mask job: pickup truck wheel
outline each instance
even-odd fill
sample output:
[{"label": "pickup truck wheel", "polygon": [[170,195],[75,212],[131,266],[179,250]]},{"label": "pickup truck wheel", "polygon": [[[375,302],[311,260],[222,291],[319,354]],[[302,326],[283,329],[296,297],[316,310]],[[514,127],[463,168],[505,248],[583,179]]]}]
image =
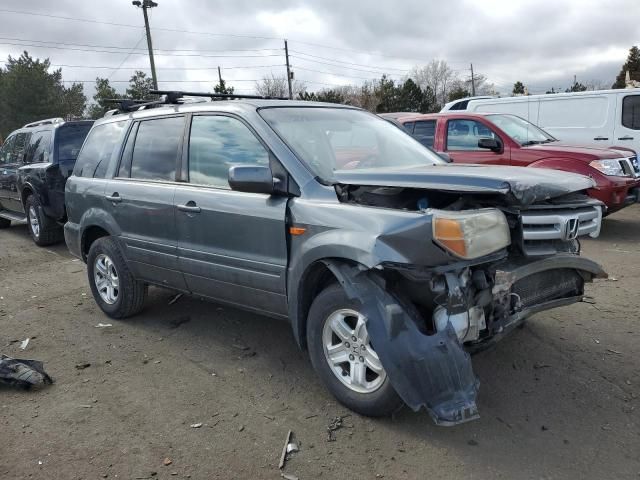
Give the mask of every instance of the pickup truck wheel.
[{"label": "pickup truck wheel", "polygon": [[11,225],[11,221],[7,219],[3,218],[0,218],[0,229],[2,229],[9,228]]},{"label": "pickup truck wheel", "polygon": [[121,252],[114,240],[109,237],[104,237],[95,241],[91,246],[87,259],[87,269],[89,282],[93,296],[97,304],[108,316],[118,319],[129,317],[138,313],[142,310],[147,292],[147,285],[135,279],[131,273]]},{"label": "pickup truck wheel", "polygon": [[352,410],[366,416],[389,416],[403,406],[403,402],[393,388],[369,338],[366,327],[366,318],[361,312],[361,304],[348,298],[339,284],[334,284],[325,289],[315,298],[310,309],[307,326],[307,340],[311,362],[324,384],[339,401]]},{"label": "pickup truck wheel", "polygon": [[47,218],[43,213],[40,201],[35,195],[29,195],[25,203],[25,207],[27,215],[28,228],[33,241],[39,246],[46,246],[60,242],[63,238],[63,229],[52,220]]}]

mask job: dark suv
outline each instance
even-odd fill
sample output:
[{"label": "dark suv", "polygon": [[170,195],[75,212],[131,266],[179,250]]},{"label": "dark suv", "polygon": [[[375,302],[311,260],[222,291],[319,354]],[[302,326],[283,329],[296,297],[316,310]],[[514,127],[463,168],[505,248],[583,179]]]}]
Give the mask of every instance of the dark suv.
[{"label": "dark suv", "polygon": [[395,126],[374,115],[352,107],[306,102],[249,99],[173,105],[105,117],[93,126],[65,190],[69,219],[64,232],[70,251],[87,262],[89,283],[97,304],[109,316],[122,319],[141,311],[149,283],[289,320],[298,344],[309,351],[311,361],[325,385],[343,404],[364,415],[387,415],[405,403],[415,410],[425,406],[437,423],[448,425],[476,418],[477,382],[468,352],[487,346],[536,312],[581,301],[586,281],[606,275],[597,264],[579,256],[579,236],[599,233],[603,205],[583,193],[594,185],[591,179],[573,174],[513,167],[448,164]]},{"label": "dark suv", "polygon": [[66,220],[64,204],[64,189],[66,180],[70,175],[83,142],[94,121],[72,121],[66,122],[61,118],[54,118],[27,124],[22,128],[11,133],[0,149],[0,228],[8,228],[12,221],[27,221],[30,233],[35,243],[42,247],[63,240],[63,225]]}]

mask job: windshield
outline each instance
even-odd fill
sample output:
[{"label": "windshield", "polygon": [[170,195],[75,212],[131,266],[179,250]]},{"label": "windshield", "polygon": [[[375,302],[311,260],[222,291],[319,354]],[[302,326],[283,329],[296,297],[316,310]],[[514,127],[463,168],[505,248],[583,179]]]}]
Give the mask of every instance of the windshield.
[{"label": "windshield", "polygon": [[367,112],[353,109],[322,107],[275,107],[261,109],[260,114],[316,176],[328,183],[332,183],[336,172],[343,170],[364,169],[374,169],[388,167],[407,167],[446,164],[444,160],[423,146],[402,130],[382,119]]},{"label": "windshield", "polygon": [[556,141],[556,139],[535,125],[519,117],[512,115],[492,114],[487,116],[495,125],[501,129],[515,141],[522,146],[551,142]]},{"label": "windshield", "polygon": [[86,136],[91,128],[92,124],[90,123],[81,123],[79,124],[69,124],[61,126],[56,133],[57,138],[56,153],[59,162],[70,161],[75,161]]}]

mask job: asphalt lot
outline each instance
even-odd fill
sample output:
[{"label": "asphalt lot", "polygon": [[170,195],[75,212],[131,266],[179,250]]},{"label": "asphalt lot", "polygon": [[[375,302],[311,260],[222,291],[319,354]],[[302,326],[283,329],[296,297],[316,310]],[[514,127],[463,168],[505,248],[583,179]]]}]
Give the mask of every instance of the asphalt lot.
[{"label": "asphalt lot", "polygon": [[[25,392],[0,386],[0,479],[185,478],[280,478],[278,463],[287,430],[292,430],[301,450],[290,457],[283,471],[301,478],[340,478],[605,479],[640,478],[640,329],[638,325],[640,270],[640,206],[634,206],[605,219],[600,239],[583,241],[583,254],[602,263],[612,277],[588,286],[589,301],[538,315],[491,350],[474,356],[474,368],[481,381],[479,404],[481,420],[451,428],[435,427],[426,413],[403,409],[394,419],[372,420],[352,414],[335,433],[335,441],[327,441],[327,425],[337,416],[350,414],[320,385],[305,354],[297,349],[287,323],[185,297],[169,306],[174,293],[153,288],[141,316],[125,321],[111,321],[95,306],[88,287],[84,265],[69,255],[64,244],[44,249],[31,243],[24,225],[0,232],[0,354],[42,360],[56,383],[42,390]],[[24,353],[11,341],[32,338]],[[100,322],[114,326],[97,328]]]}]

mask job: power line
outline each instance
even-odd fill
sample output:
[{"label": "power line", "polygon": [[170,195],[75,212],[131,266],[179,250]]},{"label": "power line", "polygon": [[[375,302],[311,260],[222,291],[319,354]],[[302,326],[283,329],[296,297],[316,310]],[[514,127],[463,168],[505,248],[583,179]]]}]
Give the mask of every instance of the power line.
[{"label": "power line", "polygon": [[[372,80],[375,78],[371,77],[364,77],[348,75],[332,72],[318,70],[305,68],[306,67],[295,66],[294,69],[296,69],[317,73],[326,74],[338,77],[349,78],[359,79],[364,80]],[[397,74],[391,74],[394,75],[399,75]]]},{"label": "power line", "polygon": [[[130,47],[120,46],[111,46],[95,44],[81,44],[77,43],[61,42],[53,40],[47,40],[27,39],[11,37],[0,37],[0,40],[5,40],[21,42],[39,43],[68,46],[85,47],[131,51]],[[189,52],[212,53],[235,52],[249,52],[272,51],[281,51],[283,48],[240,49],[228,49],[212,50],[190,49],[162,49],[154,48],[154,51],[173,52]],[[146,53],[146,49],[140,49],[136,48],[133,50],[141,50]]]},{"label": "power line", "polygon": [[143,34],[143,35],[138,41],[135,45],[122,61],[119,65],[119,66],[114,69],[110,74],[108,78],[110,80],[113,75],[119,70],[130,57],[135,49],[137,48],[141,41],[145,38],[146,34]]},{"label": "power line", "polygon": [[[295,50],[290,50],[291,53],[301,54],[306,56],[324,60],[327,60],[332,62],[337,63],[348,65],[358,66],[367,68],[371,65],[357,64],[359,63],[346,62],[339,60],[337,60],[330,58],[319,56],[306,53]],[[407,69],[392,67],[385,67],[389,70],[396,70],[401,71],[404,73],[408,72],[412,69]]]},{"label": "power line", "polygon": [[[162,80],[161,83],[208,83],[215,82],[216,79],[213,76],[211,79],[193,80]],[[62,80],[63,83],[95,83],[95,79],[93,80]],[[228,82],[258,82],[261,80],[255,79],[229,79]],[[110,80],[111,83],[129,83],[131,80]]]},{"label": "power line", "polygon": [[[341,68],[346,68],[344,65],[338,65],[321,61],[308,59],[296,56],[291,56],[291,57],[302,61],[336,67]],[[350,70],[368,73],[383,74],[390,74],[386,70],[380,69],[376,70],[355,68],[349,67],[346,69]],[[395,73],[392,75],[402,75],[399,73]],[[410,72],[406,71],[405,74]]]},{"label": "power line", "polygon": [[[195,57],[218,58],[253,58],[276,57],[281,57],[281,54],[249,55],[218,55],[196,54],[197,53],[189,54],[161,53],[156,53],[155,56],[180,57]],[[40,45],[22,43],[0,42],[0,45],[4,45],[27,46],[37,48],[54,49],[61,50],[80,51],[97,53],[120,54],[123,52],[119,51],[114,51],[91,49],[87,49],[67,47]],[[147,52],[133,52],[132,55],[138,55],[147,56]]]},{"label": "power line", "polygon": [[[282,67],[286,64],[276,64],[274,65],[259,65],[237,66],[222,66],[224,70],[239,69],[266,68]],[[57,64],[51,64],[52,67],[78,68],[97,69],[114,69],[114,66],[99,66],[79,65]],[[157,67],[157,70],[183,70],[187,71],[200,70],[217,70],[217,67]],[[145,70],[149,68],[148,66],[132,66],[126,68],[133,70]]]}]

